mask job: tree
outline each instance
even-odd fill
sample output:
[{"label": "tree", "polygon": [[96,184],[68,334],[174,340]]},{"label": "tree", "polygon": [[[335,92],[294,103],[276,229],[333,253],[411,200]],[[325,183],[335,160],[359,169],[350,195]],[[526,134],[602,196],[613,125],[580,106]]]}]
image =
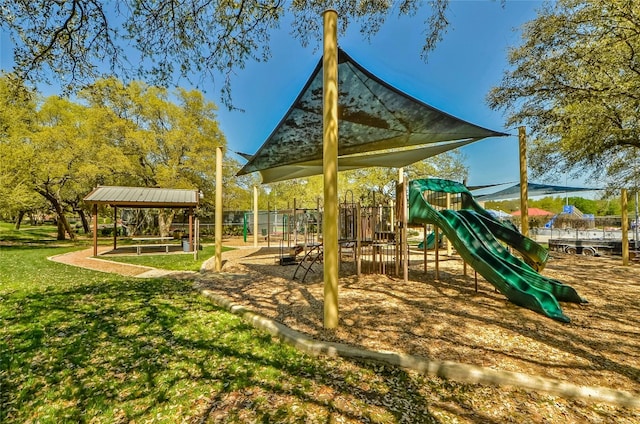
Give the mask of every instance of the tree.
[{"label": "tree", "polygon": [[15,219],[16,228],[19,229],[22,217],[27,212],[41,206],[38,196],[35,196],[28,181],[25,177],[25,150],[23,146],[23,139],[31,132],[35,114],[36,106],[34,93],[6,75],[0,75],[0,159],[0,212],[4,218]]},{"label": "tree", "polygon": [[103,137],[103,128],[109,127],[105,117],[88,108],[64,98],[52,96],[44,100],[36,113],[34,129],[23,141],[21,147],[25,153],[23,158],[25,166],[22,173],[29,182],[31,190],[40,195],[49,203],[56,216],[58,224],[58,239],[65,239],[65,232],[73,240],[75,235],[65,214],[71,210],[80,213],[86,231],[88,226],[79,201],[100,181],[107,180],[121,162],[123,164],[122,156],[117,149],[112,149]]},{"label": "tree", "polygon": [[44,0],[38,2],[3,0],[0,4],[0,27],[9,33],[14,43],[14,72],[25,80],[43,80],[51,70],[68,88],[101,77],[106,73],[117,74],[126,79],[142,78],[156,85],[165,85],[172,81],[197,75],[213,79],[216,71],[223,75],[224,81],[221,90],[225,104],[230,105],[230,79],[234,69],[243,67],[248,60],[266,60],[269,56],[270,31],[280,25],[286,14],[292,15],[292,33],[304,44],[321,39],[320,14],[328,7],[334,7],[341,17],[340,29],[343,33],[352,22],[358,22],[365,38],[375,34],[387,17],[393,13],[400,15],[424,14],[425,20],[423,56],[432,49],[445,32],[448,24],[446,17],[449,0],[435,0],[424,5],[420,0],[404,0],[400,2],[360,1],[322,2],[303,0],[289,2],[282,0],[205,1],[197,0],[161,0],[155,1],[127,0],[116,2],[93,0],[74,0],[66,1]]},{"label": "tree", "polygon": [[[376,202],[387,202],[396,198],[395,185],[398,180],[398,168],[364,168],[344,173],[344,183],[339,185],[352,190],[356,200],[369,198],[369,202],[374,199],[371,193],[375,193]],[[458,151],[454,151],[438,155],[413,164],[404,168],[406,180],[421,178],[440,178],[456,180],[461,182],[467,178],[468,170],[464,164],[464,155]]]},{"label": "tree", "polygon": [[489,93],[488,102],[492,108],[505,110],[507,117],[507,127],[526,125],[534,142],[529,163],[537,177],[551,170],[559,172],[589,173],[593,176],[607,175],[613,186],[638,186],[640,143],[640,54],[640,3],[632,0],[612,0],[605,2],[594,0],[559,0],[543,5],[535,19],[525,25],[522,44],[509,52],[509,61],[512,68],[505,72],[502,82]]},{"label": "tree", "polygon": [[[376,203],[386,203],[396,198],[395,185],[398,179],[398,168],[371,167],[338,173],[339,183],[339,191],[338,196],[341,202],[360,201],[367,204],[373,203],[374,195]],[[297,206],[307,207],[315,207],[318,198],[323,198],[323,184],[321,175],[307,178],[286,181],[270,184],[269,201],[272,206],[283,207],[293,207],[293,199],[296,199]],[[450,179],[461,181],[465,179],[468,171],[463,162],[464,158],[460,152],[449,152],[419,162],[404,168],[407,179],[434,177]]]},{"label": "tree", "polygon": [[[200,91],[178,88],[172,95],[168,90],[136,81],[126,84],[112,78],[97,81],[79,93],[92,109],[105,110],[112,115],[115,124],[108,126],[111,130],[108,134],[111,146],[119,150],[127,163],[119,180],[122,184],[149,187],[196,189],[202,192],[206,199],[214,199],[215,161],[216,147],[226,147],[226,141],[218,126],[215,104],[206,100]],[[167,235],[175,212],[172,208],[159,213],[160,234]],[[234,164],[226,160],[225,169]]]}]

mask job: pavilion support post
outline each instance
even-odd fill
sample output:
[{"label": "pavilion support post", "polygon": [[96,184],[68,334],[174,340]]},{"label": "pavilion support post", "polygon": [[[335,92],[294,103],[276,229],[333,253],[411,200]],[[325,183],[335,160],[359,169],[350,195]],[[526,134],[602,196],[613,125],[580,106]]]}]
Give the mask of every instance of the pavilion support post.
[{"label": "pavilion support post", "polygon": [[528,208],[528,184],[526,152],[527,143],[526,136],[526,130],[524,126],[518,127],[519,141],[519,151],[520,173],[520,200],[521,222],[521,231],[524,236],[528,237],[529,233]]},{"label": "pavilion support post", "polygon": [[193,221],[194,212],[193,208],[189,208],[188,222],[189,240],[189,251],[194,251],[195,246],[194,245],[194,219]]},{"label": "pavilion support post", "polygon": [[258,227],[259,223],[258,216],[259,212],[258,203],[258,189],[256,185],[253,188],[254,207],[253,214],[253,247],[258,247]]},{"label": "pavilion support post", "polygon": [[622,247],[622,262],[623,266],[629,266],[629,239],[628,234],[629,230],[628,207],[628,198],[627,189],[621,189],[621,217]]},{"label": "pavilion support post", "polygon": [[215,271],[220,272],[222,268],[222,216],[223,218],[222,209],[222,165],[223,153],[222,149],[219,145],[216,149],[216,171],[215,210]]},{"label": "pavilion support post", "polygon": [[113,228],[113,250],[115,251],[117,248],[117,206],[114,206],[113,223],[114,227]]},{"label": "pavilion support post", "polygon": [[323,140],[324,213],[323,218],[324,292],[324,327],[328,329],[336,328],[339,322],[338,301],[338,207],[337,184],[338,130],[338,67],[337,34],[337,12],[333,10],[326,10],[323,14]]},{"label": "pavilion support post", "polygon": [[92,210],[93,232],[93,256],[97,256],[98,252],[97,245],[98,239],[97,241],[98,223],[98,207],[97,203],[94,203],[93,206]]}]

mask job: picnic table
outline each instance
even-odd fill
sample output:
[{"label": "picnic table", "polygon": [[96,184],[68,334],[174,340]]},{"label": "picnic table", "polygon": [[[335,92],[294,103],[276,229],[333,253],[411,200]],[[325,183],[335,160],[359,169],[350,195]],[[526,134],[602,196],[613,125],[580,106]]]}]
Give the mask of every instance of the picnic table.
[{"label": "picnic table", "polygon": [[131,240],[141,243],[136,245],[135,244],[136,250],[138,255],[140,255],[143,248],[164,247],[166,253],[169,253],[169,247],[175,244],[171,243],[166,243],[166,241],[173,240],[173,237],[135,237]]}]

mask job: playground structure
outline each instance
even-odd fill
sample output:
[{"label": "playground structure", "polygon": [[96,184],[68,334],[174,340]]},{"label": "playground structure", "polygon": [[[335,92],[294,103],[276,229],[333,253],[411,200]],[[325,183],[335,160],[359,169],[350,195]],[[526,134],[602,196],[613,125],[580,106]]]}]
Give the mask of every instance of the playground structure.
[{"label": "playground structure", "polygon": [[[395,213],[394,206],[377,201],[373,195],[370,205],[364,205],[360,202],[356,202],[351,194],[346,196],[339,206],[338,231],[341,263],[347,260],[356,264],[356,273],[387,273],[395,269],[396,246]],[[277,246],[279,254],[275,261],[282,265],[297,265],[306,269],[302,281],[309,272],[320,272],[315,265],[322,265],[322,206],[319,201],[315,209],[300,208],[258,212],[258,229],[253,229],[253,213],[246,213],[244,220],[244,238],[256,231],[261,238],[267,242],[267,247]],[[293,277],[298,278],[300,274],[297,269]]]},{"label": "playground structure", "polygon": [[[462,259],[512,302],[562,322],[569,322],[569,318],[562,312],[559,302],[586,303],[573,288],[558,281],[539,274],[548,260],[548,251],[533,240],[521,234],[511,222],[499,220],[479,205],[465,186],[453,181],[437,179],[422,179],[409,182],[408,197],[405,183],[398,183],[396,201],[364,205],[347,196],[339,203],[339,241],[341,266],[352,261],[356,275],[374,273],[408,277],[409,259],[415,259],[417,253],[422,253],[426,273],[427,249],[434,249],[437,273],[440,247],[445,247],[450,255],[453,248]],[[278,241],[279,254],[274,260],[281,265],[296,265],[292,278],[303,282],[311,274],[321,274],[323,261],[322,234],[322,205],[318,202],[316,209],[291,209],[266,214],[267,220],[262,220],[260,225],[267,225],[266,233],[258,228],[260,234],[273,242]],[[415,233],[409,242],[408,232]],[[509,248],[518,252],[519,256],[512,254]],[[245,222],[252,222],[248,215]],[[440,241],[436,247],[435,239]]]}]

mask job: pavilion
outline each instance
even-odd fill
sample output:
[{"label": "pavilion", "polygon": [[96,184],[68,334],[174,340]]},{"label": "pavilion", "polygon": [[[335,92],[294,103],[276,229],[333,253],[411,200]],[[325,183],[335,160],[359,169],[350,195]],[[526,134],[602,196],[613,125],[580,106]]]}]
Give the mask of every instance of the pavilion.
[{"label": "pavilion", "polygon": [[117,233],[116,229],[117,219],[117,208],[156,208],[187,209],[189,213],[189,246],[194,247],[193,217],[195,208],[199,205],[200,192],[196,190],[171,189],[139,187],[109,186],[98,186],[83,199],[92,206],[93,238],[93,256],[97,256],[97,232],[98,228],[97,213],[99,205],[110,206],[114,209],[113,249],[117,249]]}]

